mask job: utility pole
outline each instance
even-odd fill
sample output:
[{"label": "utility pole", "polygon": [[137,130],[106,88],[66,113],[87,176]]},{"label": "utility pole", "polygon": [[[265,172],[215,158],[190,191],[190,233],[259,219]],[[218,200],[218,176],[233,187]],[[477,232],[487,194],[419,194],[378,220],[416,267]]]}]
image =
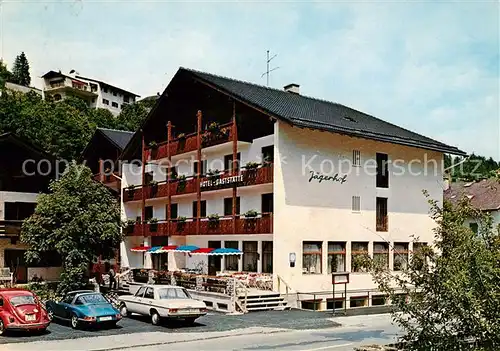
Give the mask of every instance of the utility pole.
[{"label": "utility pole", "polygon": [[269,81],[270,73],[275,70],[279,69],[281,67],[270,68],[270,63],[277,55],[276,53],[274,56],[270,57],[270,52],[271,51],[267,50],[266,69],[266,71],[261,75],[261,79],[265,74],[266,78],[266,86],[269,86]]}]

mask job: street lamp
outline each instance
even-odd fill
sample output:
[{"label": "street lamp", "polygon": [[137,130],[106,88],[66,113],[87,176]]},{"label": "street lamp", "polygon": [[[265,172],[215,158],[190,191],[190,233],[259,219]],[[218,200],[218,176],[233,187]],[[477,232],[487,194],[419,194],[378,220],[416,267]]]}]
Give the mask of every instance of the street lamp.
[{"label": "street lamp", "polygon": [[332,294],[333,299],[332,314],[335,315],[335,285],[340,284],[344,284],[345,289],[344,296],[344,314],[346,314],[346,305],[347,289],[347,285],[349,282],[349,278],[350,272],[333,272],[332,275]]}]

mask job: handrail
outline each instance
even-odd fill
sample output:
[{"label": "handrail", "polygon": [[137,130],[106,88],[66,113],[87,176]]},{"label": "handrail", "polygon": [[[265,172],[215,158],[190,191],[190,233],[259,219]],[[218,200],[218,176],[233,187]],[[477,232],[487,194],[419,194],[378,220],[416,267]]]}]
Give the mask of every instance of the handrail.
[{"label": "handrail", "polygon": [[280,290],[281,281],[285,286],[286,290],[286,294],[288,298],[289,291],[291,291],[292,290],[288,283],[279,275],[277,274],[278,290],[280,293],[281,289]]},{"label": "handrail", "polygon": [[[235,278],[233,278],[234,286],[234,293],[235,303],[239,306],[243,313],[247,313],[248,312],[247,308],[248,290],[248,289],[242,282]],[[238,297],[237,290],[239,288],[243,288],[245,293],[244,303],[242,304]]]}]

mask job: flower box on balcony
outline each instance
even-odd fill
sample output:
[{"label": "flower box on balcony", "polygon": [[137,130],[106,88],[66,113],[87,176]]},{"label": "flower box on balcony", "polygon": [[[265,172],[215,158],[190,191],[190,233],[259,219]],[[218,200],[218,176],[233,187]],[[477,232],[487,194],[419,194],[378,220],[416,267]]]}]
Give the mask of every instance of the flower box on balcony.
[{"label": "flower box on balcony", "polygon": [[151,197],[155,197],[157,195],[158,189],[158,182],[153,180],[149,183],[150,189],[150,193]]},{"label": "flower box on balcony", "polygon": [[149,231],[152,232],[157,232],[158,228],[158,219],[156,218],[152,218],[148,220],[149,227]]},{"label": "flower box on balcony", "polygon": [[135,228],[136,222],[137,221],[133,219],[129,219],[127,222],[127,226],[126,226],[125,230],[127,234],[133,234]]}]

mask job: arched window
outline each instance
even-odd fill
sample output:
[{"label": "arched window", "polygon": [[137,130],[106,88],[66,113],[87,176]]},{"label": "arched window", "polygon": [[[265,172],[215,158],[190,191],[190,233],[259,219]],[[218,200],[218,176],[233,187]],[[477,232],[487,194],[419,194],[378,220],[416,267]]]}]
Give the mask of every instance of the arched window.
[{"label": "arched window", "polygon": [[55,94],[54,96],[54,100],[57,101],[61,100],[62,98],[63,97],[59,94]]}]

